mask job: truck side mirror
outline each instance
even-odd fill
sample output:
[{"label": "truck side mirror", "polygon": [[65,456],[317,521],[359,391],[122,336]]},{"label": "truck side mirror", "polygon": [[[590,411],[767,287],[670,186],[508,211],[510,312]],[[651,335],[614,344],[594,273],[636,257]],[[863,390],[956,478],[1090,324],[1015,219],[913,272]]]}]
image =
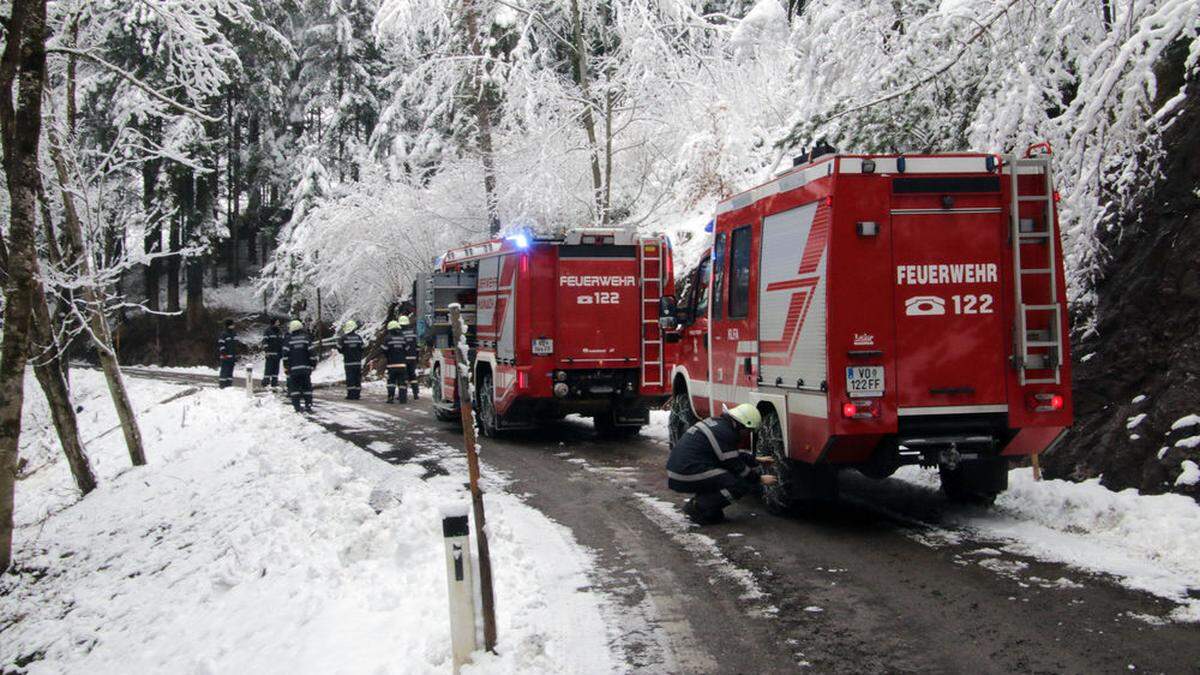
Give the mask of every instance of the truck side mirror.
[{"label": "truck side mirror", "polygon": [[678,328],[679,323],[677,301],[673,296],[665,296],[660,299],[660,306],[659,323],[661,328],[665,331],[672,331]]}]

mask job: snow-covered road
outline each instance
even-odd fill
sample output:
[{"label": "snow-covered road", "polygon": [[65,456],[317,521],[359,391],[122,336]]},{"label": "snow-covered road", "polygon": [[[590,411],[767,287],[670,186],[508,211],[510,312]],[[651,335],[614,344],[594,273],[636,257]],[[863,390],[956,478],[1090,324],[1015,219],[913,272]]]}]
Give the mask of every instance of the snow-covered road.
[{"label": "snow-covered road", "polygon": [[[992,511],[951,506],[939,496],[929,476],[913,469],[883,483],[845,474],[842,500],[832,509],[785,520],[768,515],[751,499],[730,510],[730,522],[700,531],[686,525],[660,479],[666,450],[658,417],[641,438],[622,443],[597,439],[586,421],[570,420],[544,432],[484,443],[489,511],[499,575],[510,575],[500,592],[502,654],[484,661],[486,671],[792,672],[808,666],[819,672],[957,671],[967,662],[980,672],[1040,671],[1187,670],[1200,660],[1193,614],[1200,577],[1193,551],[1200,508],[1188,500],[1111,493],[1094,484],[1032,483],[1022,471],[1013,472],[1013,488]],[[405,546],[393,527],[409,527],[416,541],[428,541],[437,504],[460,491],[463,471],[455,428],[435,422],[426,403],[386,407],[369,386],[365,402],[348,403],[334,389],[322,390],[312,421],[294,427],[291,413],[270,413],[261,434],[289,447],[280,462],[299,489],[320,495],[319,503],[337,504],[349,494],[349,505],[305,518],[337,554],[309,555],[311,540],[298,545],[319,586],[287,597],[277,623],[303,633],[335,616],[357,627],[392,623],[387,602],[361,590],[360,578],[379,591],[430,590],[441,601],[442,578],[414,574],[411,585],[380,577],[407,561],[434,566],[437,556]],[[441,639],[412,637],[390,643],[414,658],[399,670],[421,672],[448,668]],[[256,578],[233,566],[234,588],[268,607],[293,587]],[[307,512],[284,489],[247,505],[286,522]],[[213,640],[275,650],[269,640],[221,626],[193,644],[206,655]],[[145,610],[121,610],[119,615],[100,611],[72,635],[139,620]],[[430,619],[441,604],[418,618],[395,618],[432,634],[445,630]],[[289,642],[307,658],[279,662],[306,672],[310,664],[338,668]],[[97,651],[86,639],[74,643],[62,638],[52,655]],[[129,537],[121,543],[143,557],[157,555],[145,537]],[[220,613],[191,597],[183,605],[215,624]],[[266,478],[259,473],[228,473],[233,484],[257,486]],[[354,672],[377,662],[373,644],[362,648],[366,660],[343,663]],[[197,400],[246,394],[205,390],[188,397]],[[189,484],[192,501],[224,500]],[[204,378],[157,373],[152,376],[210,385]],[[225,475],[260,450],[212,470]],[[23,629],[19,624],[4,630],[0,650]],[[159,383],[145,383],[157,396],[180,390]],[[119,452],[107,451],[106,466],[123,467]],[[48,568],[56,562],[49,550],[37,556]],[[365,502],[371,508],[357,516],[350,505]],[[213,660],[198,669],[242,662]],[[256,567],[283,564],[260,556]],[[312,638],[328,650],[332,644],[325,635]],[[252,420],[239,412],[232,417],[240,426]],[[264,401],[262,408],[284,409],[278,401]]]}]

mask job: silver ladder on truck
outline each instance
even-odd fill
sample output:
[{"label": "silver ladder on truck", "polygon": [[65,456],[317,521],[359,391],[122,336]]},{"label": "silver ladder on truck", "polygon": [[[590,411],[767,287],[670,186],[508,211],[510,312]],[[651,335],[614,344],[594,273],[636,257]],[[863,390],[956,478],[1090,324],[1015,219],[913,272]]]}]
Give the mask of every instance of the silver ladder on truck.
[{"label": "silver ladder on truck", "polygon": [[[1014,361],[1020,384],[1061,384],[1061,370],[1063,365],[1062,304],[1058,296],[1057,261],[1056,248],[1058,241],[1055,225],[1054,187],[1050,155],[1022,158],[1011,155],[1004,158],[1010,181],[1010,237],[1013,259],[1015,311],[1015,346]],[[1020,193],[1019,180],[1022,171],[1040,177],[1043,189],[1040,194]],[[1028,267],[1022,248],[1030,245],[1038,246],[1044,253],[1044,267]],[[1040,207],[1037,217],[1021,217],[1021,204],[1035,201]],[[1035,285],[1039,292],[1027,294],[1024,282],[1027,278],[1044,278],[1044,285]]]},{"label": "silver ladder on truck", "polygon": [[662,332],[659,322],[660,303],[663,291],[663,278],[664,246],[663,241],[657,238],[644,238],[638,241],[638,252],[641,298],[641,386],[660,387],[664,384],[663,352],[664,344]]}]

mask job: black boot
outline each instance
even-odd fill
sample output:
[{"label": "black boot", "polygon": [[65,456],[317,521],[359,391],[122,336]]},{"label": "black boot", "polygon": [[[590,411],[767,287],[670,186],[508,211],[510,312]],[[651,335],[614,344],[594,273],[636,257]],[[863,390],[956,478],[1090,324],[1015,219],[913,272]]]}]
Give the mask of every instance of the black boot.
[{"label": "black boot", "polygon": [[691,521],[699,525],[709,525],[719,523],[724,520],[723,510],[709,511],[703,511],[697,506],[695,498],[691,498],[685,502],[682,509],[685,514]]},{"label": "black boot", "polygon": [[419,386],[414,383],[411,388],[412,388],[412,397],[414,401],[419,400]]},{"label": "black boot", "polygon": [[395,395],[395,387],[390,385],[387,389],[387,403],[391,405],[394,401]]}]

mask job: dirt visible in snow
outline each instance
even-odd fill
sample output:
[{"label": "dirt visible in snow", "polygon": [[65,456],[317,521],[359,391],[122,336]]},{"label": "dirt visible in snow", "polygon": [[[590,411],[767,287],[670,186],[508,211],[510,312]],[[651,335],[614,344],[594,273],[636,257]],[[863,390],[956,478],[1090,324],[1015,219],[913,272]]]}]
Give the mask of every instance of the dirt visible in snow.
[{"label": "dirt visible in snow", "polygon": [[1110,256],[1097,287],[1096,331],[1074,343],[1076,424],[1062,446],[1043,459],[1047,475],[1078,480],[1100,476],[1104,486],[1114,489],[1137,488],[1146,493],[1179,492],[1200,498],[1200,485],[1176,484],[1184,460],[1200,460],[1200,447],[1187,447],[1187,438],[1200,434],[1200,426],[1175,424],[1185,416],[1200,413],[1200,152],[1200,82],[1193,82],[1184,110],[1164,136],[1169,153],[1162,168],[1166,178],[1154,186],[1117,231],[1102,236]]}]

